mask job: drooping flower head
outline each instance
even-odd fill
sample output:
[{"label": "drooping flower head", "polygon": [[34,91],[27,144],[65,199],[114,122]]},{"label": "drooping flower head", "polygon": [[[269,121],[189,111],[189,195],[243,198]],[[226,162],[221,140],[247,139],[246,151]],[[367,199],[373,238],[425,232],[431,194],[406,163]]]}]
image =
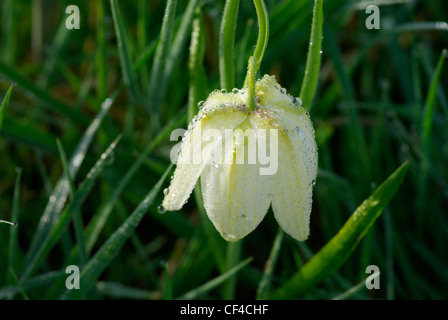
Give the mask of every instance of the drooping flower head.
[{"label": "drooping flower head", "polygon": [[237,241],[253,231],[263,219],[271,204],[276,219],[283,230],[297,240],[304,241],[308,238],[313,186],[317,173],[317,149],[314,136],[314,130],[308,114],[301,106],[299,100],[287,94],[285,89],[281,88],[273,76],[266,75],[255,84],[255,108],[251,110],[247,108],[248,90],[214,91],[202,105],[198,114],[193,120],[184,136],[177,161],[177,167],[162,206],[169,211],[180,210],[187,200],[200,176],[201,188],[207,215],[221,235],[228,241]]}]

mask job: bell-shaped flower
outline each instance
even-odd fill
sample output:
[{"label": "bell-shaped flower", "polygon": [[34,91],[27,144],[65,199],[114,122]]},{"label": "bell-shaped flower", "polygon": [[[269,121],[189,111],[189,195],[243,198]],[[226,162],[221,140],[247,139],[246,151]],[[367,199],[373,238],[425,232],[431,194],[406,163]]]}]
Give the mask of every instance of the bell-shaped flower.
[{"label": "bell-shaped flower", "polygon": [[253,231],[262,220],[272,203],[274,215],[282,229],[291,236],[300,241],[306,240],[309,234],[310,215],[312,204],[312,191],[317,172],[317,151],[313,126],[305,109],[300,106],[299,100],[287,94],[285,89],[281,88],[273,76],[266,75],[255,83],[255,107],[252,111],[247,109],[248,89],[236,90],[228,93],[224,91],[214,91],[202,105],[197,116],[193,120],[184,136],[178,157],[176,170],[162,204],[163,208],[170,211],[180,210],[189,197],[199,177],[201,177],[201,188],[206,212],[215,227],[227,241],[237,241]]}]

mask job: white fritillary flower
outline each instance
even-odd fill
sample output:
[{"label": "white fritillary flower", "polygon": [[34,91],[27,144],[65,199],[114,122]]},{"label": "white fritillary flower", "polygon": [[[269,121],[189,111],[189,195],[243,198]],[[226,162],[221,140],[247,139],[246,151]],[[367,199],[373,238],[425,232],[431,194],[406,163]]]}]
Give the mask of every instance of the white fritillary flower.
[{"label": "white fritillary flower", "polygon": [[317,151],[313,126],[305,109],[301,107],[297,99],[287,94],[285,89],[280,87],[273,76],[266,75],[255,84],[255,107],[252,111],[247,108],[248,94],[247,89],[235,90],[231,92],[217,91],[211,93],[190,125],[183,139],[178,158],[175,172],[162,204],[163,208],[170,211],[180,210],[189,197],[199,177],[201,177],[201,186],[206,212],[215,227],[227,241],[237,241],[253,231],[262,220],[272,203],[274,215],[282,229],[291,236],[300,241],[306,240],[309,234],[309,226],[312,203],[312,191],[317,172]]}]

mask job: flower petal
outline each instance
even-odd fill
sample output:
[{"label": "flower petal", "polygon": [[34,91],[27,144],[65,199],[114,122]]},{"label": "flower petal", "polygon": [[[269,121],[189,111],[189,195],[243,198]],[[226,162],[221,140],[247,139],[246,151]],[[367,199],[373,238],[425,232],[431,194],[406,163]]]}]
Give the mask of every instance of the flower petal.
[{"label": "flower petal", "polygon": [[179,154],[176,169],[166,196],[163,201],[162,206],[168,211],[180,210],[187,200],[204,168],[207,164],[213,162],[215,155],[215,150],[218,150],[222,143],[220,137],[222,137],[225,129],[233,129],[248,116],[232,106],[223,106],[223,107],[205,112],[200,112],[190,125],[183,139],[182,145]]},{"label": "flower petal", "polygon": [[240,126],[234,133],[234,143],[225,150],[226,158],[230,156],[233,160],[232,163],[225,163],[221,165],[209,165],[205,168],[201,177],[201,183],[205,209],[211,221],[222,236],[229,241],[236,241],[244,237],[256,228],[263,219],[270,205],[270,200],[265,190],[266,181],[266,177],[259,174],[260,164],[249,161],[250,155],[244,157],[244,161],[238,161],[238,155],[245,154],[245,150],[251,150],[243,137],[247,136],[247,141],[255,140],[256,136],[256,132],[247,126],[248,122],[245,122],[246,126]]},{"label": "flower petal", "polygon": [[[271,182],[268,186],[268,191],[272,199],[273,213],[283,230],[294,238],[300,241],[306,240],[309,234],[309,223],[311,210],[312,198],[313,179],[314,169],[313,165],[317,162],[317,154],[314,139],[314,134],[307,133],[301,136],[295,133],[289,129],[290,123],[286,124],[288,117],[284,118],[276,113],[267,110],[258,112],[263,116],[254,115],[251,119],[255,126],[266,129],[271,128],[278,129],[277,149],[278,151],[278,171],[274,175],[270,177]],[[275,144],[275,140],[271,139],[271,145]]]}]

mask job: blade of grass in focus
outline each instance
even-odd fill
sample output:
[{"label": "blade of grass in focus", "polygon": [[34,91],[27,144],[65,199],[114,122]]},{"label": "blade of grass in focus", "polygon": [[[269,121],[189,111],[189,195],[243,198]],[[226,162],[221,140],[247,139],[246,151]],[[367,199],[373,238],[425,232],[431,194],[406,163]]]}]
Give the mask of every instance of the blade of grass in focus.
[{"label": "blade of grass in focus", "polygon": [[184,111],[179,115],[177,119],[174,119],[167,124],[154,139],[150,141],[123,177],[115,188],[111,196],[102,208],[100,208],[99,212],[92,220],[87,227],[86,244],[87,252],[90,252],[98,239],[99,235],[105,224],[116,203],[123,191],[140,167],[142,163],[149,155],[171,132],[185,121],[186,112]]},{"label": "blade of grass in focus", "polygon": [[27,265],[21,277],[21,283],[27,279],[45,257],[60,238],[70,221],[74,216],[92,189],[95,181],[103,169],[113,151],[121,138],[121,136],[119,136],[100,157],[94,166],[87,175],[85,179],[78,190],[74,193],[72,201],[62,213],[59,219],[52,229],[47,232],[45,237],[39,244],[39,246],[35,254]]},{"label": "blade of grass in focus", "polygon": [[289,280],[271,294],[269,298],[276,299],[285,299],[295,297],[333,273],[343,264],[353,251],[366,233],[381,214],[384,208],[392,198],[405,178],[409,166],[409,162],[405,162],[378,187],[371,196],[366,199],[356,210],[336,235],[307,263]]},{"label": "blade of grass in focus", "polygon": [[[56,185],[50,197],[33,238],[31,245],[26,257],[26,264],[29,264],[34,257],[43,240],[49,231],[57,222],[70,190],[67,177],[63,174]],[[73,154],[69,162],[69,172],[74,179],[85,157],[87,150],[90,145],[92,140],[102,121],[112,105],[112,99],[108,99],[102,104],[102,108],[85,132],[81,140]]]},{"label": "blade of grass in focus", "polygon": [[[73,215],[75,235],[77,241],[79,256],[79,265],[83,266],[87,260],[86,248],[84,239],[83,234],[83,226],[82,219],[80,215],[80,210],[76,210]],[[59,139],[57,139],[57,143],[62,164],[65,175],[67,177],[70,189],[71,201],[73,201],[76,193],[76,189],[68,167],[68,163],[64,149]],[[102,155],[106,158],[111,155],[105,153]]]},{"label": "blade of grass in focus", "polygon": [[82,299],[89,291],[102,273],[107,267],[118,253],[126,241],[130,236],[138,225],[146,213],[148,208],[152,203],[159,192],[164,181],[171,170],[173,165],[170,165],[158,182],[150,191],[128,218],[113,234],[91,259],[81,273],[80,284],[80,289],[76,290],[66,291],[61,298],[69,300],[77,298],[78,299]]}]

